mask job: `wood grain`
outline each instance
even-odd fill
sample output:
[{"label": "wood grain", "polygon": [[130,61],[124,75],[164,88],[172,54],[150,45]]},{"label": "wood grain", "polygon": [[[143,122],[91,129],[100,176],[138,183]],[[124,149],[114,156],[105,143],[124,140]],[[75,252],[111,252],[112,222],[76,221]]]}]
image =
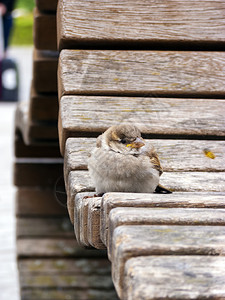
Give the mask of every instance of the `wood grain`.
[{"label": "wood grain", "polygon": [[225,266],[225,257],[199,256],[179,256],[154,256],[138,257],[129,259],[125,265],[124,278],[124,299],[137,300],[135,299],[152,300],[157,298],[164,299],[202,299],[206,298],[217,299],[223,299],[225,296],[225,276],[224,272]]},{"label": "wood grain", "polygon": [[[112,249],[112,238],[114,230],[119,226],[124,225],[190,225],[194,226],[203,225],[208,225],[213,226],[217,225],[224,226],[225,224],[225,209],[196,208],[156,208],[147,208],[128,207],[124,208],[116,208],[111,211],[108,217],[109,219],[109,226],[108,235],[106,243],[108,249]],[[110,258],[111,253],[108,250],[108,257]]]},{"label": "wood grain", "polygon": [[54,51],[48,51],[38,50],[34,49],[33,56],[33,85],[36,92],[43,93],[57,93],[57,77],[58,57],[58,52]]},{"label": "wood grain", "polygon": [[48,14],[41,12],[36,8],[35,7],[34,14],[33,37],[34,45],[36,49],[41,50],[52,50],[56,51],[57,49],[57,44],[56,23],[56,18],[55,14]]},{"label": "wood grain", "polygon": [[186,208],[214,208],[216,213],[216,209],[225,209],[225,193],[212,193],[208,192],[202,193],[203,192],[182,193],[178,192],[171,194],[164,195],[156,194],[145,194],[123,193],[108,193],[104,195],[102,199],[101,210],[100,217],[101,215],[101,239],[106,246],[107,242],[109,225],[109,215],[111,210],[119,207],[130,208],[154,208],[158,207],[165,208],[173,208],[177,207]]},{"label": "wood grain", "polygon": [[72,48],[93,46],[98,47],[115,47],[126,48],[149,47],[159,43],[167,45],[174,44],[183,44],[188,43],[188,46],[195,44],[223,43],[225,39],[223,33],[225,29],[224,19],[225,9],[223,1],[207,1],[202,0],[198,1],[172,0],[160,2],[152,0],[148,1],[128,0],[122,2],[118,0],[109,1],[105,0],[101,1],[101,6],[98,1],[75,1],[60,0],[58,11],[58,42],[60,49],[69,47]]},{"label": "wood grain", "polygon": [[132,123],[139,127],[142,133],[148,137],[157,136],[170,138],[170,136],[174,136],[178,139],[184,136],[187,138],[201,138],[224,139],[225,131],[225,120],[224,116],[225,112],[225,100],[201,99],[162,98],[155,98],[147,97],[143,98],[135,97],[112,97],[78,96],[65,96],[61,98],[60,105],[59,132],[59,136],[61,152],[64,153],[66,139],[70,137],[93,136],[98,135],[113,125],[124,123]]},{"label": "wood grain", "polygon": [[128,259],[138,256],[161,255],[204,255],[208,257],[208,255],[225,255],[225,245],[224,238],[225,232],[223,226],[162,226],[157,225],[153,226],[141,225],[143,226],[120,226],[115,229],[113,236],[113,249],[111,249],[112,257],[112,278],[119,297],[121,297],[123,292],[123,286],[124,282],[123,278],[125,264]]},{"label": "wood grain", "polygon": [[39,188],[41,189],[34,188],[30,188],[24,187],[26,188],[21,188],[17,189],[16,196],[16,217],[54,217],[67,216],[68,214],[66,207],[62,206],[57,200],[54,189],[49,189]]},{"label": "wood grain", "polygon": [[191,97],[196,96],[201,97],[224,96],[225,92],[224,82],[225,76],[225,52],[189,51],[133,51],[71,50],[62,50],[60,54],[59,63],[58,81],[59,97],[66,95],[74,95],[81,94],[85,95],[142,96],[146,97],[155,96],[187,96]]}]

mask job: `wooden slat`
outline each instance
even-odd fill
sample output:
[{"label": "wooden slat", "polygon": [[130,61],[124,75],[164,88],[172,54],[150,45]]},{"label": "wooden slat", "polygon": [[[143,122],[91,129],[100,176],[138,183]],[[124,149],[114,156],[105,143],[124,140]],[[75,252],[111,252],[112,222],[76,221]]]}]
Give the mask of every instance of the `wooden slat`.
[{"label": "wooden slat", "polygon": [[86,299],[99,300],[99,299],[106,300],[119,300],[114,290],[98,290],[94,289],[90,290],[91,289],[80,290],[72,289],[60,290],[56,287],[57,288],[45,289],[40,288],[34,289],[25,289],[21,291],[21,295],[23,300],[35,300],[39,299],[46,300],[50,300],[55,299],[53,300],[71,299],[88,300]]},{"label": "wooden slat", "polygon": [[50,158],[46,159],[31,159],[17,159],[14,165],[14,184],[19,187],[24,186],[26,187],[31,186],[35,187],[39,186],[44,187],[55,187],[57,182],[63,175],[63,162],[61,158],[55,159]]},{"label": "wooden slat", "polygon": [[[162,185],[168,188],[172,191],[177,192],[225,192],[225,187],[224,180],[225,176],[224,172],[165,172],[161,177],[160,181]],[[69,213],[72,222],[73,224],[74,218],[74,200],[77,193],[84,192],[90,192],[94,191],[94,187],[92,182],[87,171],[71,171],[68,178],[67,195],[67,205]]]},{"label": "wooden slat", "polygon": [[[156,207],[167,208],[173,208],[177,207],[188,208],[210,208],[219,209],[217,208],[225,209],[225,193],[212,193],[208,192],[204,193],[196,192],[198,193],[176,193],[164,195],[156,194],[113,193],[108,193],[104,195],[102,199],[101,212],[101,240],[107,245],[107,240],[109,224],[109,214],[111,210],[119,207],[130,208],[128,207],[137,208],[152,208]],[[78,196],[82,197],[82,193]]]},{"label": "wooden slat", "polygon": [[56,11],[58,0],[47,0],[49,1],[43,0],[36,0],[36,5],[38,9],[39,10],[45,12],[53,12],[55,13]]},{"label": "wooden slat", "polygon": [[48,14],[41,12],[36,8],[34,11],[34,24],[33,28],[34,38],[34,44],[37,50],[52,50],[56,51],[57,50],[57,46],[56,25],[56,18],[55,14]]},{"label": "wooden slat", "polygon": [[16,195],[16,213],[17,217],[49,217],[53,216],[57,217],[62,216],[67,216],[68,214],[66,207],[61,204],[56,198],[55,191],[51,189],[23,188],[18,188]]},{"label": "wooden slat", "polygon": [[[124,208],[116,208],[112,210],[109,215],[109,226],[108,235],[106,243],[108,249],[112,249],[112,238],[114,230],[119,226],[124,225],[192,225],[196,226],[201,225],[209,225],[213,226],[217,225],[224,226],[225,224],[225,209],[194,208],[139,208],[128,207]],[[109,259],[111,254],[109,250],[108,252]]]},{"label": "wooden slat", "polygon": [[51,157],[61,157],[58,144],[48,145],[39,144],[31,145],[25,145],[21,132],[17,129],[14,136],[15,139],[14,144],[14,149],[15,157],[20,158],[27,158],[36,157],[34,158],[42,157],[46,158]]},{"label": "wooden slat", "polygon": [[157,298],[164,299],[223,299],[225,296],[225,257],[185,256],[148,256],[146,257],[140,257],[129,259],[125,265],[124,280],[124,299],[137,300],[135,299],[152,300]]},{"label": "wooden slat", "polygon": [[87,95],[107,95],[140,96],[149,97],[153,95],[162,96],[170,96],[174,95],[179,96],[224,96],[225,92],[224,82],[225,78],[225,52],[163,51],[123,51],[81,50],[62,50],[60,54],[58,79],[59,89],[59,96],[80,94]]},{"label": "wooden slat", "polygon": [[[191,140],[162,140],[155,139],[147,141],[154,146],[159,156],[164,171],[225,171],[225,154],[223,149],[225,148],[225,141]],[[64,177],[66,182],[70,171],[75,170],[87,170],[87,162],[90,155],[96,144],[96,138],[68,138],[66,142],[64,157]],[[215,155],[215,160],[205,155],[205,149],[207,149]]]},{"label": "wooden slat", "polygon": [[17,238],[28,238],[32,237],[47,238],[54,237],[61,238],[59,237],[66,238],[68,237],[71,238],[74,236],[73,230],[73,227],[68,217],[60,218],[29,218],[25,217],[27,218],[17,218],[16,222],[17,234]]},{"label": "wooden slat", "polygon": [[29,104],[30,102],[29,109],[29,118],[33,121],[41,121],[52,122],[56,122],[58,118],[58,98],[57,94],[51,94],[37,93],[33,87],[32,85],[31,89],[30,98]]},{"label": "wooden slat", "polygon": [[33,56],[33,85],[36,92],[43,93],[57,93],[57,78],[58,56],[58,52],[52,51],[41,51],[34,49]]},{"label": "wooden slat", "polygon": [[112,257],[112,273],[113,281],[119,296],[121,298],[123,287],[123,278],[125,263],[130,258],[138,256],[161,255],[207,255],[225,255],[225,227],[221,226],[151,226],[144,225],[140,226],[120,226],[115,229],[113,236],[113,249],[111,249]]},{"label": "wooden slat", "polygon": [[[146,136],[151,138],[155,136],[171,138],[172,137],[199,138],[224,139],[225,133],[225,120],[224,116],[225,110],[225,100],[201,99],[162,98],[108,97],[86,96],[65,96],[61,98],[60,107],[59,130],[59,136],[61,152],[64,153],[66,139],[70,137],[89,136],[97,136],[111,126],[122,123],[131,123],[137,125],[141,131]],[[193,145],[190,143],[189,147]]]},{"label": "wooden slat", "polygon": [[55,257],[65,258],[82,257],[80,258],[89,257],[106,257],[105,251],[101,250],[86,250],[83,248],[79,247],[77,243],[74,238],[69,238],[65,239],[61,238],[53,238],[49,239],[41,238],[25,238],[17,240],[17,256],[20,260],[20,258],[44,258],[42,257],[48,258]]},{"label": "wooden slat", "polygon": [[53,145],[57,143],[58,141],[58,131],[56,123],[51,123],[34,122],[29,119],[29,107],[27,102],[20,102],[17,107],[15,115],[15,124],[16,130],[19,130],[22,134],[24,142],[28,145],[32,145],[40,143],[45,144],[43,143],[49,144],[53,143]]},{"label": "wooden slat", "polygon": [[60,48],[91,47],[112,47],[129,48],[148,47],[164,43],[167,45],[188,44],[189,47],[195,44],[216,44],[224,43],[225,39],[223,33],[225,29],[224,19],[225,9],[223,1],[207,1],[202,0],[198,1],[172,0],[160,2],[151,1],[127,0],[122,2],[118,0],[114,0],[109,2],[107,0],[101,1],[101,6],[97,0],[80,1],[72,0],[73,1],[59,0],[58,17],[58,43]]}]

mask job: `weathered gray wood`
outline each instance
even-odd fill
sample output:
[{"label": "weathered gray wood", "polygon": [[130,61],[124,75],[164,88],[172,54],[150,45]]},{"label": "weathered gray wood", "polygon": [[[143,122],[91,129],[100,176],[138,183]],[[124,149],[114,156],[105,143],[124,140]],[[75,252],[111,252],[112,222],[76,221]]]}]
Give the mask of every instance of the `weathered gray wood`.
[{"label": "weathered gray wood", "polygon": [[53,238],[49,239],[39,238],[25,238],[17,240],[17,256],[20,260],[20,258],[43,258],[60,257],[65,258],[80,257],[84,258],[85,257],[106,257],[105,251],[101,250],[86,250],[83,248],[79,247],[77,243],[74,238],[61,239],[63,238]]},{"label": "weathered gray wood", "polygon": [[[84,197],[81,204],[80,209],[78,216],[80,220],[79,222],[80,226],[80,245],[84,246],[91,247],[91,245],[88,240],[87,230],[88,222],[88,211],[89,199]],[[77,216],[77,213],[76,214]]]},{"label": "weathered gray wood", "polygon": [[65,238],[70,237],[71,239],[74,235],[73,231],[73,227],[68,217],[66,218],[51,218],[47,217],[49,218],[17,218],[16,222],[17,234],[17,238],[28,238],[32,237],[47,238],[55,237],[60,238]]},{"label": "weathered gray wood", "polygon": [[[154,140],[146,140],[153,144],[159,156],[164,171],[225,171],[225,155],[224,151],[225,145],[224,141],[193,140],[172,140],[152,139]],[[64,177],[66,182],[70,171],[75,170],[86,170],[88,157],[89,157],[96,144],[96,138],[68,138],[66,142],[64,157]],[[216,157],[212,158],[206,155],[206,149],[212,153]]]},{"label": "weathered gray wood", "polygon": [[45,159],[40,158],[36,159],[33,158],[29,159],[18,158],[14,164],[14,184],[19,187],[25,186],[26,187],[36,186],[43,187],[55,187],[57,182],[63,175],[63,163],[62,159],[58,158],[52,159],[51,158]]},{"label": "weathered gray wood", "polygon": [[[162,185],[175,192],[213,192],[225,192],[225,187],[224,180],[225,176],[224,172],[165,172],[161,177],[160,181]],[[94,187],[89,175],[88,171],[71,171],[68,177],[67,196],[67,207],[69,212],[70,218],[72,223],[74,223],[74,200],[77,193],[84,192],[90,192],[94,191]],[[160,197],[168,197],[168,195],[160,195]]]},{"label": "weathered gray wood", "polygon": [[56,12],[56,11],[58,0],[47,0],[49,1],[43,0],[35,0],[37,8],[41,11],[48,12]]},{"label": "weathered gray wood", "polygon": [[[109,219],[109,225],[108,236],[106,242],[107,248],[112,249],[112,239],[113,233],[116,227],[123,225],[196,225],[194,226],[203,225],[209,225],[213,226],[217,225],[224,226],[225,224],[225,209],[196,208],[147,208],[127,207],[125,208],[116,208],[111,211],[108,217]],[[110,250],[108,253],[110,259]]]},{"label": "weathered gray wood", "polygon": [[42,51],[34,49],[33,56],[33,85],[35,89],[38,93],[57,93],[57,78],[58,56],[58,52],[52,51]]},{"label": "weathered gray wood", "polygon": [[33,87],[32,85],[31,89],[30,98],[29,104],[30,102],[29,109],[29,116],[30,120],[35,121],[39,121],[56,122],[58,118],[58,98],[57,94],[49,94],[37,93]]},{"label": "weathered gray wood", "polygon": [[[78,94],[89,95],[127,95],[134,96],[169,95],[202,96],[207,95],[207,97],[218,95],[224,96],[225,92],[224,81],[225,77],[224,73],[225,69],[225,53],[221,52],[214,52],[174,51],[123,51],[81,50],[62,50],[60,54],[58,78],[59,97],[70,94],[74,95]],[[84,118],[89,117],[85,115]]]},{"label": "weathered gray wood", "polygon": [[68,214],[66,207],[62,206],[62,204],[58,202],[54,190],[50,189],[24,188],[18,188],[16,194],[16,217],[46,217],[57,216],[55,217],[63,216],[67,216]]},{"label": "weathered gray wood", "polygon": [[22,134],[24,142],[28,145],[32,144],[32,145],[40,143],[45,144],[43,143],[49,144],[53,143],[56,144],[58,140],[58,134],[57,125],[55,124],[48,124],[36,122],[31,121],[29,118],[29,107],[28,102],[20,102],[17,107],[15,115],[15,124],[16,130],[19,130]]},{"label": "weathered gray wood", "polygon": [[101,239],[106,246],[107,242],[109,223],[109,215],[111,210],[119,207],[123,207],[126,209],[130,207],[136,208],[152,208],[156,207],[167,208],[173,208],[177,207],[188,208],[204,208],[225,209],[225,193],[212,193],[208,192],[204,193],[200,192],[196,193],[182,193],[178,193],[168,194],[167,195],[155,194],[114,193],[108,193],[104,195],[102,199],[101,210],[100,217],[101,215],[101,222],[100,226],[101,230]]},{"label": "weathered gray wood", "polygon": [[52,50],[56,51],[57,49],[57,44],[56,23],[56,15],[54,14],[48,14],[41,12],[36,8],[34,11],[34,18],[33,33],[33,37],[35,48],[41,50]]},{"label": "weathered gray wood", "polygon": [[53,300],[71,299],[88,300],[86,299],[100,300],[98,299],[107,300],[117,300],[119,299],[116,294],[117,293],[113,290],[101,290],[91,289],[93,290],[88,289],[82,290],[72,289],[60,290],[56,287],[57,288],[45,289],[40,288],[32,289],[25,289],[21,291],[21,295],[23,300],[35,300],[39,299],[46,300],[50,300],[55,299]]},{"label": "weathered gray wood", "polygon": [[124,285],[123,289],[124,295],[124,299],[134,300],[141,299],[145,300],[162,299],[221,299],[225,298],[225,257],[193,256],[149,256],[145,257],[130,258],[126,263],[124,274]]},{"label": "weathered gray wood", "polygon": [[115,229],[113,236],[113,249],[108,249],[112,254],[112,278],[118,294],[120,298],[122,295],[124,283],[124,269],[126,261],[131,258],[138,256],[161,255],[220,255],[225,256],[225,227],[221,226],[170,226],[146,225],[138,226],[134,226],[120,226]]},{"label": "weathered gray wood", "polygon": [[122,2],[118,0],[109,1],[103,0],[99,6],[99,1],[81,1],[71,0],[73,1],[60,0],[58,11],[58,43],[60,48],[73,48],[89,46],[104,47],[121,47],[125,48],[130,47],[136,48],[145,46],[149,47],[155,44],[163,43],[168,44],[186,44],[190,45],[197,44],[219,43],[225,40],[223,33],[225,30],[224,18],[225,10],[223,1],[184,1],[171,0],[161,2],[149,1],[127,0]]},{"label": "weathered gray wood", "polygon": [[106,249],[106,247],[101,240],[100,235],[100,215],[101,201],[101,197],[95,197],[90,199],[92,200],[88,202],[88,212],[87,231],[87,235],[89,243],[95,248],[100,249]]},{"label": "weathered gray wood", "polygon": [[[202,138],[210,136],[216,138],[218,137],[223,139],[225,134],[225,120],[224,116],[225,112],[225,100],[201,99],[161,98],[153,98],[147,97],[143,98],[127,97],[74,96],[65,96],[61,98],[60,105],[59,134],[61,152],[64,153],[65,144],[66,138],[80,136],[85,134],[95,136],[101,133],[111,126],[122,123],[132,123],[137,125],[140,129],[142,133],[151,137],[151,135],[168,136],[176,136],[177,140],[181,136],[191,137],[193,136]],[[76,80],[74,78],[73,85]]]},{"label": "weathered gray wood", "polygon": [[47,145],[39,144],[39,145],[35,143],[35,145],[25,145],[21,132],[17,129],[16,130],[15,134],[14,139],[15,137],[14,144],[14,149],[15,157],[20,158],[27,158],[36,157],[34,158],[42,157],[46,158],[51,157],[61,157],[58,144]]}]

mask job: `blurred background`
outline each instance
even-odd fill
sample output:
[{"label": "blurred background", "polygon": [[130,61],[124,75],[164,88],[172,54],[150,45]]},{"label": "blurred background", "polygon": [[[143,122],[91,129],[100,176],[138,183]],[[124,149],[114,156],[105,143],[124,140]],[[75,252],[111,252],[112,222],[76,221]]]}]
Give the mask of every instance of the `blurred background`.
[{"label": "blurred background", "polygon": [[[16,102],[6,101],[0,100],[0,188],[0,271],[0,300],[10,299],[13,300],[19,300],[19,291],[16,262],[15,225],[14,197],[15,189],[13,185],[13,163],[14,155],[13,151],[14,117]],[[12,12],[13,22],[13,26],[7,54],[7,58],[14,60],[18,68],[19,80],[18,101],[29,101],[30,85],[32,74],[32,56],[33,32],[32,34],[34,0],[16,0],[14,8]]]}]

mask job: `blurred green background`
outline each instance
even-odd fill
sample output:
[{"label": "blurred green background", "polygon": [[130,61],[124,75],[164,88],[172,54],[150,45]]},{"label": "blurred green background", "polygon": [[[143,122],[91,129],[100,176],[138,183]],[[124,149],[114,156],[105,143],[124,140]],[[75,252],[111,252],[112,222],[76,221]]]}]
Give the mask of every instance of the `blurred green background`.
[{"label": "blurred green background", "polygon": [[32,45],[33,43],[33,38],[32,34],[33,26],[33,9],[35,5],[35,0],[16,0],[15,10],[13,12],[14,22],[14,26],[11,38],[11,45],[22,45],[20,46],[27,45]]}]

